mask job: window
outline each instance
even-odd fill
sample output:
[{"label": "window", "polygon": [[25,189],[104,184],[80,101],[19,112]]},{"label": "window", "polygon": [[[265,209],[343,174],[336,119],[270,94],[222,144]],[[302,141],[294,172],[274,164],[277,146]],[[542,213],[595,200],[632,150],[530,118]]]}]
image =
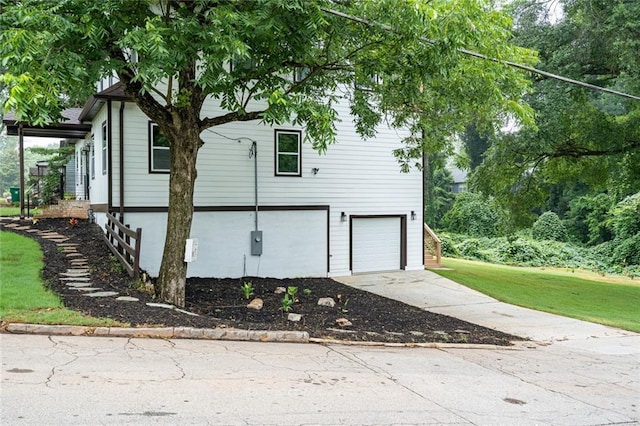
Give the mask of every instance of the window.
[{"label": "window", "polygon": [[94,137],[92,134],[92,140],[89,148],[90,150],[90,165],[91,179],[95,179],[95,150]]},{"label": "window", "polygon": [[306,66],[304,67],[297,67],[294,72],[294,82],[300,82],[306,78],[311,72],[311,68]]},{"label": "window", "polygon": [[149,169],[150,173],[168,173],[170,170],[170,166],[171,160],[169,143],[166,137],[161,133],[157,124],[150,122],[149,125]]},{"label": "window", "polygon": [[295,131],[275,130],[275,174],[278,176],[301,176],[301,132]]},{"label": "window", "polygon": [[102,169],[102,173],[104,176],[107,172],[107,126],[105,121],[102,125],[101,153]]}]

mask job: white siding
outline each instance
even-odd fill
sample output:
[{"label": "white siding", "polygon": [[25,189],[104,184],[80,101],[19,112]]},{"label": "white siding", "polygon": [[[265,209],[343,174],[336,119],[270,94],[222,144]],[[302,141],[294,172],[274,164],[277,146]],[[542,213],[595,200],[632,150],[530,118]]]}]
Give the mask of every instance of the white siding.
[{"label": "white siding", "polygon": [[[301,130],[304,138],[304,129],[288,125],[271,127],[255,122],[225,124],[203,132],[202,137],[205,142],[199,153],[194,202],[196,206],[252,206],[254,202],[254,160],[248,156],[252,140],[257,141],[258,161],[258,197],[260,206],[329,206],[329,275],[349,275],[349,222],[340,221],[341,211],[349,215],[401,215],[407,217],[407,269],[421,269],[423,264],[422,246],[422,174],[416,169],[407,174],[402,173],[393,153],[406,133],[382,126],[378,129],[377,138],[364,141],[356,133],[346,105],[340,105],[342,121],[337,124],[338,135],[336,143],[329,147],[326,155],[320,155],[308,144],[302,144],[302,177],[275,176],[274,161],[274,132],[275,128]],[[126,207],[168,207],[168,174],[149,173],[148,119],[135,105],[128,103],[124,111],[124,178],[126,187],[124,197]],[[143,251],[159,265],[164,236],[164,224],[157,224],[150,219],[141,221],[143,229]],[[113,206],[117,207],[119,202],[118,139],[118,122],[120,102],[114,102],[112,107],[113,127],[112,163]],[[239,212],[233,221],[243,242],[248,244],[248,234],[253,225],[245,220]],[[202,213],[197,213],[194,220],[193,234],[210,235],[211,241],[226,241],[198,225]],[[219,112],[210,105],[202,116],[214,116]],[[98,135],[104,109],[94,121]],[[204,274],[194,263],[189,270],[195,274]],[[417,220],[410,220],[410,211],[416,211]],[[259,273],[264,275],[268,269],[262,264]],[[322,253],[325,264],[322,275],[326,275],[326,254]],[[295,266],[284,266],[284,270],[295,271]],[[127,223],[131,222],[132,213],[127,213]],[[284,212],[269,212],[284,217]],[[93,191],[97,195],[106,200],[102,193]],[[317,175],[312,173],[313,168],[319,168]],[[265,248],[269,238],[265,234]],[[239,141],[227,139],[244,138]]]}]

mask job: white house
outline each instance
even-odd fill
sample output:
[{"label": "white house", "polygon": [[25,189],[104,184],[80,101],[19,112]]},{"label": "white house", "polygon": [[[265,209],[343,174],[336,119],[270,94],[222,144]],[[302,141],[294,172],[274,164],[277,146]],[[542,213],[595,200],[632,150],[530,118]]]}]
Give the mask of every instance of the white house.
[{"label": "white house", "polygon": [[[321,156],[303,141],[305,129],[291,125],[273,127],[255,122],[230,123],[210,129],[201,135],[205,143],[199,153],[191,237],[198,240],[198,257],[188,265],[188,276],[227,277],[258,276],[285,277],[336,276],[375,271],[423,269],[423,176],[417,169],[403,174],[393,154],[406,134],[387,127],[379,127],[376,139],[364,140],[356,133],[347,105],[340,105],[341,122],[337,123],[337,142]],[[164,243],[168,203],[169,151],[156,127],[125,94],[119,82],[99,92],[87,101],[78,118],[78,125],[90,125],[90,131],[76,143],[76,197],[90,200],[97,223],[104,227],[107,211],[113,212],[133,228],[142,227],[141,267],[152,276],[158,275]],[[216,105],[211,101],[202,114],[215,115]]]}]

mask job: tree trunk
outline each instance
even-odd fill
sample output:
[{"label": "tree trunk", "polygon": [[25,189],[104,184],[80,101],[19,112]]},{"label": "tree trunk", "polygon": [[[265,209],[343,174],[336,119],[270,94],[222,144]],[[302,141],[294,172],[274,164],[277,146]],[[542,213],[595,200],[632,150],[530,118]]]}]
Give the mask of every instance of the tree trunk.
[{"label": "tree trunk", "polygon": [[158,123],[160,129],[169,141],[171,153],[171,164],[169,188],[169,201],[166,234],[163,256],[158,278],[157,291],[161,300],[179,307],[184,307],[187,265],[184,261],[185,247],[185,242],[190,236],[193,213],[193,204],[194,186],[197,173],[196,168],[197,153],[202,143],[195,120],[186,120],[181,123],[168,126]]}]

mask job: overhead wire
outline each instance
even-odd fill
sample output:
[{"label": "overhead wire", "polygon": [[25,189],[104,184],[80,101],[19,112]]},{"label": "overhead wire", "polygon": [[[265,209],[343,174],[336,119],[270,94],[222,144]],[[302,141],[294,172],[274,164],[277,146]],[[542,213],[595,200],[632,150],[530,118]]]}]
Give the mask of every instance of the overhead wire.
[{"label": "overhead wire", "polygon": [[[637,101],[640,101],[640,96],[637,96],[573,79],[514,62],[490,57],[481,53],[462,48],[455,49],[460,53],[480,59],[502,64],[508,66],[532,73],[540,75],[567,83],[618,96]],[[377,27],[390,32],[395,32],[394,28],[388,25],[362,18],[332,9],[321,7],[320,9],[326,13],[371,27]],[[420,40],[431,45],[435,45],[436,41],[420,36]]]}]

